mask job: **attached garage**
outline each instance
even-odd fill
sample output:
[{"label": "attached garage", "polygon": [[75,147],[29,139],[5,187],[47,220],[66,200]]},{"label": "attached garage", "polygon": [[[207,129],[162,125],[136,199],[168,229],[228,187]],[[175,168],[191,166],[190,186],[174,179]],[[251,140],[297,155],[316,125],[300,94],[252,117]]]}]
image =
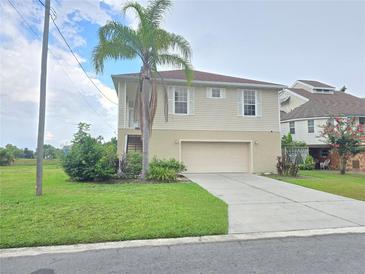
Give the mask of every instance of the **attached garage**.
[{"label": "attached garage", "polygon": [[242,141],[181,141],[181,159],[187,167],[187,172],[197,173],[202,172],[250,172],[251,160],[251,155],[250,151],[251,143]]}]

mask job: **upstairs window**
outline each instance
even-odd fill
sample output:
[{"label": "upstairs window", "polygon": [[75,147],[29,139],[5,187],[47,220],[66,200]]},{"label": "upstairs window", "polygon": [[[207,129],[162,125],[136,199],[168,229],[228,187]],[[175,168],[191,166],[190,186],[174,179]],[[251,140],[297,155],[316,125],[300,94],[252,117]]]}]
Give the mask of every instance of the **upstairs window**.
[{"label": "upstairs window", "polygon": [[246,90],[245,89],[243,98],[244,110],[244,116],[256,116],[256,92],[253,90]]},{"label": "upstairs window", "polygon": [[290,122],[289,123],[290,133],[293,134],[295,134],[295,123],[296,122],[292,121]]},{"label": "upstairs window", "polygon": [[181,87],[176,87],[174,93],[174,113],[179,114],[188,114],[188,92],[187,88]]},{"label": "upstairs window", "polygon": [[314,133],[314,120],[308,120],[308,133]]},{"label": "upstairs window", "polygon": [[222,88],[208,88],[207,91],[207,97],[210,98],[217,98],[215,99],[224,98],[225,96],[225,90]]}]

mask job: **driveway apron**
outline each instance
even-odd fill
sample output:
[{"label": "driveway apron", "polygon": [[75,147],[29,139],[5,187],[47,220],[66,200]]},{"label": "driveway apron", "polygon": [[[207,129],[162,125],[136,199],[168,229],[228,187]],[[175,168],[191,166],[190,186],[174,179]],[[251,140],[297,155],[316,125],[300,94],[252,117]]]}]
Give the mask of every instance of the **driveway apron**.
[{"label": "driveway apron", "polygon": [[189,179],[197,183],[211,193],[224,201],[228,204],[229,216],[229,233],[273,232],[282,231],[335,228],[344,227],[348,227],[365,226],[365,202],[343,197],[295,185],[265,177],[246,173],[211,173],[207,174],[185,174]]}]

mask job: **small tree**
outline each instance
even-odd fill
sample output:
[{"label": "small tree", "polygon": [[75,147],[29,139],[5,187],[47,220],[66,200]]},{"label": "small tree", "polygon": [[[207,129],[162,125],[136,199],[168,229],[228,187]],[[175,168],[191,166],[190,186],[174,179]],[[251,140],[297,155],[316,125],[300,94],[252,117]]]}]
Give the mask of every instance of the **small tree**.
[{"label": "small tree", "polygon": [[329,121],[327,121],[326,125],[322,126],[322,130],[320,136],[324,138],[331,147],[332,151],[337,152],[339,156],[340,160],[340,170],[341,174],[345,174],[346,170],[347,161],[349,157],[358,153],[361,151],[361,137],[364,133],[364,128],[360,125],[356,125],[355,118],[350,118],[344,117],[342,118],[335,118],[336,123],[334,124]]}]

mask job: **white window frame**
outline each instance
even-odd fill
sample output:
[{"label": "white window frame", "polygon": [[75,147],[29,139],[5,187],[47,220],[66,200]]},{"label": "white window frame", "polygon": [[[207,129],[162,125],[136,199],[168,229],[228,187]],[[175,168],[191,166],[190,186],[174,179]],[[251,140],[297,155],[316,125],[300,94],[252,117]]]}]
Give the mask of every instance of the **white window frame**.
[{"label": "white window frame", "polygon": [[[245,117],[259,117],[258,112],[258,94],[257,90],[252,90],[246,89],[241,91],[241,97],[242,111],[241,115]],[[245,105],[244,98],[245,92],[249,92],[248,91],[252,92],[253,91],[255,95],[255,115],[245,115],[245,113],[244,109]]]},{"label": "white window frame", "polygon": [[189,88],[186,88],[187,96],[187,113],[176,113],[175,109],[175,105],[176,101],[175,100],[175,96],[176,88],[184,88],[186,87],[178,86],[173,86],[173,114],[176,115],[181,115],[186,116],[184,115],[189,115],[190,111],[190,95]]},{"label": "white window frame", "polygon": [[[290,121],[289,124],[289,133],[293,135],[294,133],[295,135],[296,130],[295,129],[295,121]],[[291,130],[292,128],[294,132],[292,133]],[[291,123],[293,126],[294,127],[291,127]]]},{"label": "white window frame", "polygon": [[[308,120],[307,121],[307,130],[309,134],[310,132],[310,134],[315,132],[315,130],[314,119],[310,119]],[[313,124],[313,125],[310,126],[310,122],[314,123]],[[313,129],[311,132],[310,129]]]},{"label": "white window frame", "polygon": [[[214,99],[224,99],[225,97],[225,90],[224,88],[214,87],[210,87],[208,88],[207,89],[207,98]],[[213,94],[213,89],[219,89],[220,91],[220,96],[218,97],[214,97]]]}]

